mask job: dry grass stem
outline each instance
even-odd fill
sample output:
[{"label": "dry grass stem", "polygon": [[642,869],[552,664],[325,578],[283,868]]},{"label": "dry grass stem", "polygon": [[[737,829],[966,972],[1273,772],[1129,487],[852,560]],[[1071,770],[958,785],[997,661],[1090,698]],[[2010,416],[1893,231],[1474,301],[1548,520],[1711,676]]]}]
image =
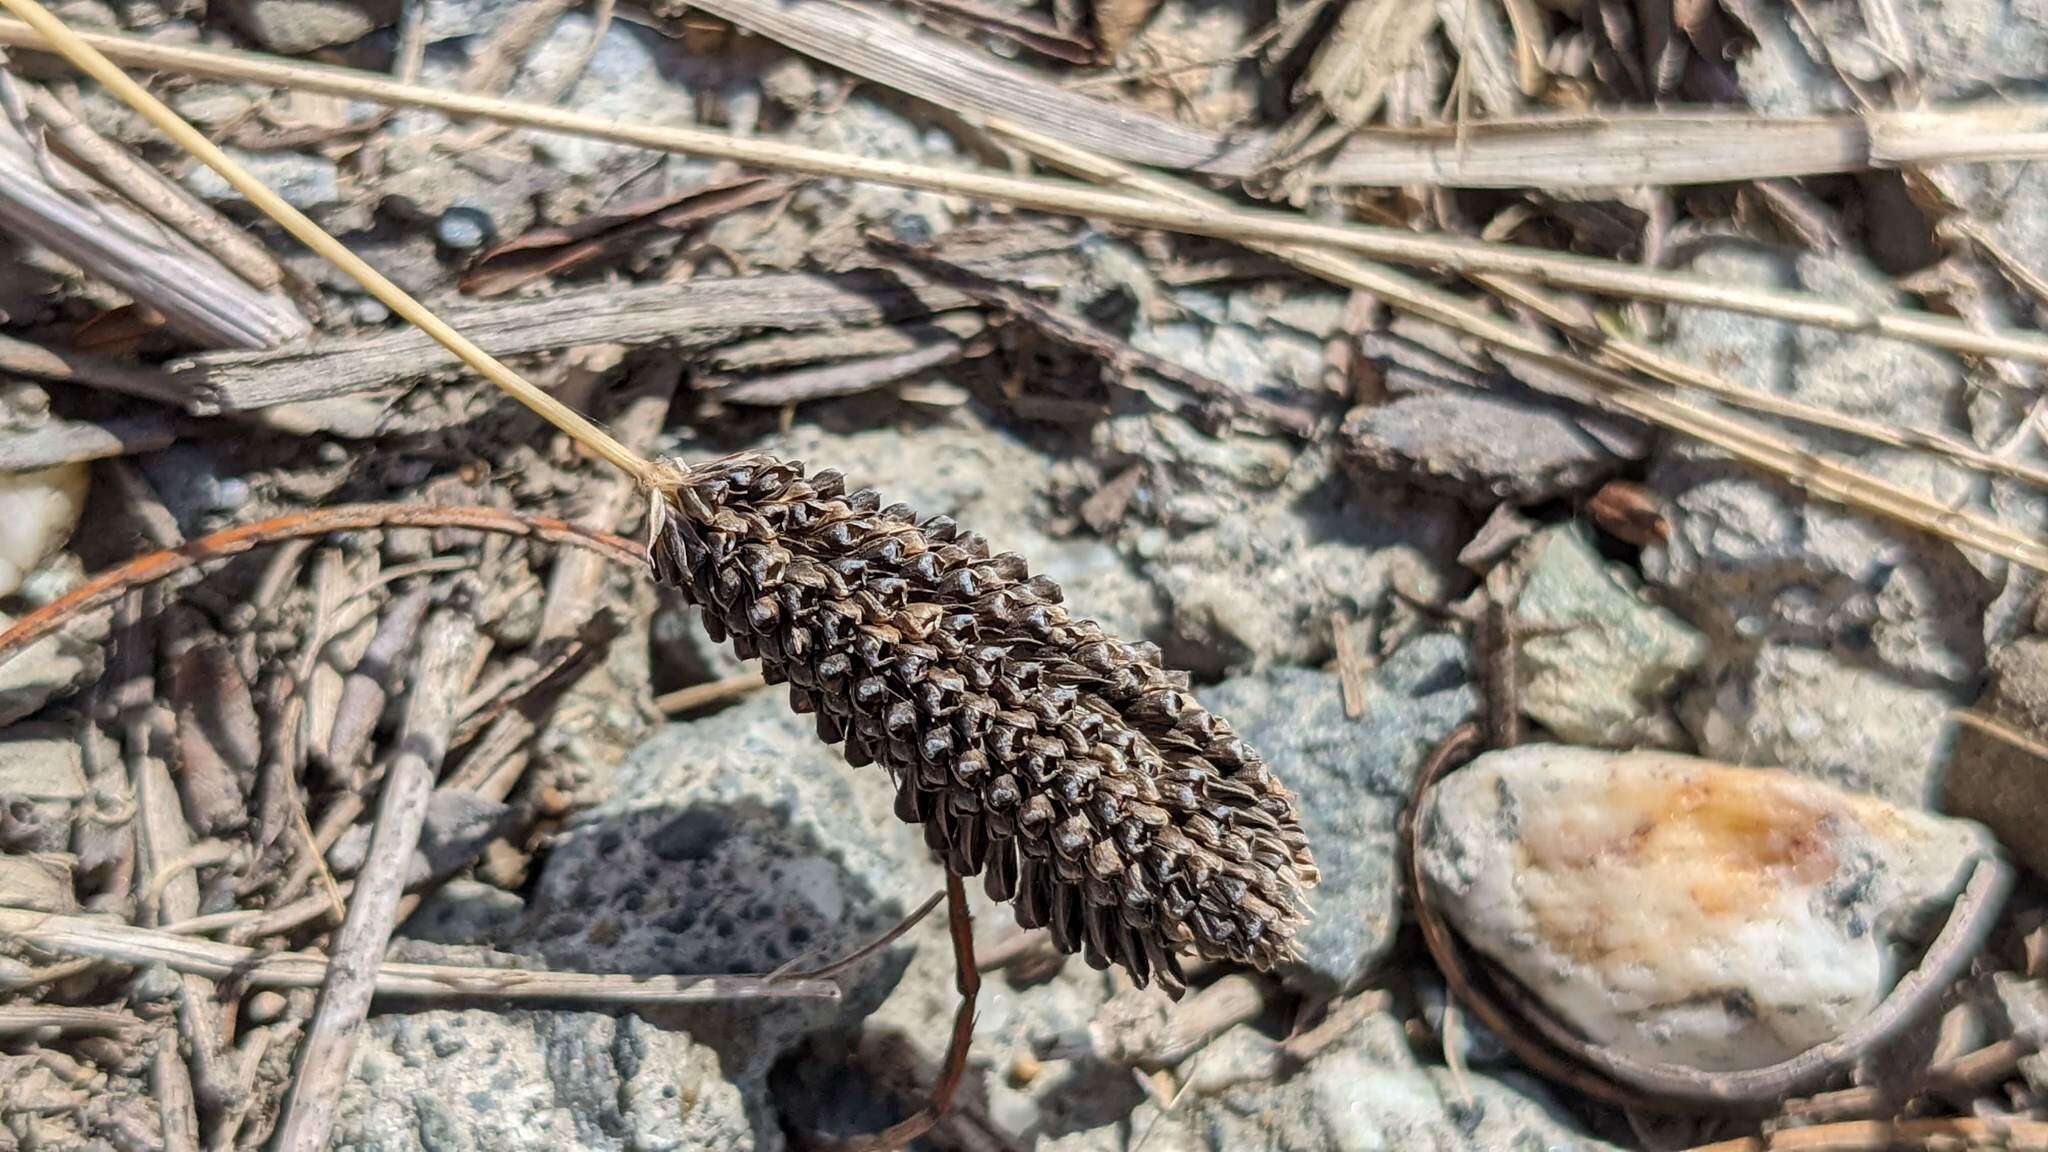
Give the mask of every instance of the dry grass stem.
[{"label": "dry grass stem", "polygon": [[[521,1003],[546,1002],[635,1005],[702,1003],[749,999],[838,1000],[842,990],[833,982],[797,978],[777,979],[754,975],[637,976],[384,962],[375,969],[374,994],[421,1005],[479,999]],[[329,957],[316,953],[263,951],[101,919],[0,908],[0,937],[43,951],[140,967],[161,964],[173,970],[218,980],[242,979],[251,987],[276,989],[319,988],[327,978]]]},{"label": "dry grass stem", "polygon": [[[1171,203],[1092,190],[1065,182],[881,160],[773,140],[745,139],[697,129],[623,122],[544,106],[433,89],[352,70],[287,63],[249,54],[177,47],[122,36],[90,35],[78,39],[138,65],[333,94],[688,154],[720,158],[765,169],[868,181],[1252,244],[1282,244],[1343,250],[1383,260],[1464,274],[1503,274],[1602,294],[1758,315],[1832,330],[1880,335],[1968,354],[2048,363],[2048,335],[2012,329],[1978,331],[1953,318],[1907,309],[1869,309],[1808,293],[1715,284],[1688,276],[1583,256],[1352,224],[1320,224],[1286,212]],[[0,20],[0,42],[45,47],[32,30]],[[34,0],[3,0],[10,7]]]}]

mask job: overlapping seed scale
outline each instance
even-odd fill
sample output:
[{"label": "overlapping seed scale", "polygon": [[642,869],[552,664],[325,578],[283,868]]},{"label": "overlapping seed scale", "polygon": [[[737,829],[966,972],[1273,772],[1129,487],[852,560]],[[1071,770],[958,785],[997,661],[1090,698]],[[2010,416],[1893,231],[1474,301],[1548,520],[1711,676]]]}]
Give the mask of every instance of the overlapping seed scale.
[{"label": "overlapping seed scale", "polygon": [[759,655],[770,682],[789,681],[792,707],[816,715],[820,738],[841,743],[852,765],[881,761],[897,782],[896,814],[925,828],[927,841],[959,874],[982,875],[991,898],[1014,901],[1020,924],[1049,927],[1058,945],[1100,967],[1121,962],[1141,984],[1153,976],[1179,990],[1178,951],[1266,966],[1287,955],[1301,914],[1298,891],[1316,877],[1292,797],[1228,725],[1193,701],[1183,677],[1159,669],[1157,649],[1109,637],[1095,622],[1068,618],[1057,585],[944,516],[926,519],[865,489],[849,493],[835,471],[806,478],[797,464],[753,454],[694,468],[674,498],[674,524],[657,539],[657,572],[703,603],[714,639],[729,634],[741,656]]}]

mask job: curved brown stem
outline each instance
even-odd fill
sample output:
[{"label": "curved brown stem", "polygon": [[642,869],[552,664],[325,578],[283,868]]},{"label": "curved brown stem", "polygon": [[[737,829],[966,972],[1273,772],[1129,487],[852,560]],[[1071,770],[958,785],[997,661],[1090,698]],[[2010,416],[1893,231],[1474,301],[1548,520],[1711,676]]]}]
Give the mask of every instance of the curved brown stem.
[{"label": "curved brown stem", "polygon": [[956,981],[961,1000],[941,1075],[923,1109],[881,1132],[836,1142],[837,1152],[896,1152],[930,1131],[949,1111],[964,1074],[973,1034],[974,1010],[981,980],[975,962],[971,917],[961,876],[948,870],[946,891],[950,933],[956,964]]},{"label": "curved brown stem", "polygon": [[267,545],[336,532],[388,528],[460,528],[520,536],[589,549],[621,564],[646,564],[645,548],[623,537],[582,528],[562,520],[480,506],[430,506],[384,503],[347,505],[284,516],[227,529],[175,548],[149,553],[102,572],[64,596],[20,618],[0,636],[0,666],[77,615],[114,603],[124,594],[202,564],[230,558]]}]

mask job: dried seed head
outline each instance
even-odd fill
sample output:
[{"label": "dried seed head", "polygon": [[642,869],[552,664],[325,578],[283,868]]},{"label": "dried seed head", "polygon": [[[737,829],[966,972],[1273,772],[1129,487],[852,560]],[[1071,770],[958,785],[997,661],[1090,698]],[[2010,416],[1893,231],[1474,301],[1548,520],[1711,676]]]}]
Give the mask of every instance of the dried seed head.
[{"label": "dried seed head", "polygon": [[943,516],[926,519],[867,490],[848,492],[836,471],[805,478],[802,464],[750,453],[672,471],[660,485],[651,528],[655,574],[704,608],[705,627],[744,657],[758,656],[769,682],[789,682],[791,707],[815,715],[819,735],[856,766],[879,761],[894,777],[897,815],[925,828],[927,843],[960,875],[983,874],[991,898],[1013,902],[1021,925],[1049,927],[1059,948],[1179,991],[1178,956],[1187,952],[1266,968],[1292,955],[1306,912],[1302,894],[1318,880],[1293,796],[1227,722],[1203,709],[1188,691],[1185,675],[1162,670],[1156,647],[1119,641],[1092,621],[1069,618],[1057,585]]}]

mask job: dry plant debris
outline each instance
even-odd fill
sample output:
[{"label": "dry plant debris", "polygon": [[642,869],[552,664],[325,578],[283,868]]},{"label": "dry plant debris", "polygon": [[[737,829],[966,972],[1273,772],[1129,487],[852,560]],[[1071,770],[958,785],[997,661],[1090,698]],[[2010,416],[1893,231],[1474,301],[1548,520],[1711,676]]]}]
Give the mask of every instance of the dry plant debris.
[{"label": "dry plant debris", "polygon": [[[1862,1025],[1788,1063],[1730,1074],[1620,1060],[1472,961],[1395,863],[1424,751],[1483,710],[1493,743],[1548,739],[1614,700],[1524,625],[1526,539],[1571,528],[1597,581],[1538,580],[1571,619],[1664,630],[1600,663],[1657,683],[1639,737],[1978,815],[2036,870],[2048,741],[2042,390],[2048,355],[2041,18],[2021,5],[1830,0],[1284,0],[1272,9],[1171,0],[715,0],[670,4],[223,0],[222,8],[66,6],[88,35],[0,19],[0,218],[11,223],[0,294],[0,1147],[412,1149],[449,1114],[492,1145],[623,1148],[656,1126],[686,1146],[1235,1147],[2030,1148],[2048,1140],[2048,987],[2037,885],[2000,907],[1998,869],[1978,875],[1932,950]],[[697,760],[749,776],[650,796],[651,756]],[[949,873],[945,928],[918,918],[933,859]],[[568,1051],[622,1054],[587,1084],[556,1077]],[[971,875],[1025,927],[1008,934],[958,879]],[[464,1110],[488,1047],[498,1109]],[[1676,677],[1649,677],[1655,649],[1704,653]],[[477,376],[521,396],[567,437],[500,403]],[[349,270],[370,296],[291,245],[272,222]],[[792,738],[766,684],[809,718]],[[518,1093],[556,1093],[562,1129]],[[714,959],[675,964],[650,934]],[[567,858],[621,861],[571,882]],[[432,1048],[435,1080],[397,1057]]]}]

